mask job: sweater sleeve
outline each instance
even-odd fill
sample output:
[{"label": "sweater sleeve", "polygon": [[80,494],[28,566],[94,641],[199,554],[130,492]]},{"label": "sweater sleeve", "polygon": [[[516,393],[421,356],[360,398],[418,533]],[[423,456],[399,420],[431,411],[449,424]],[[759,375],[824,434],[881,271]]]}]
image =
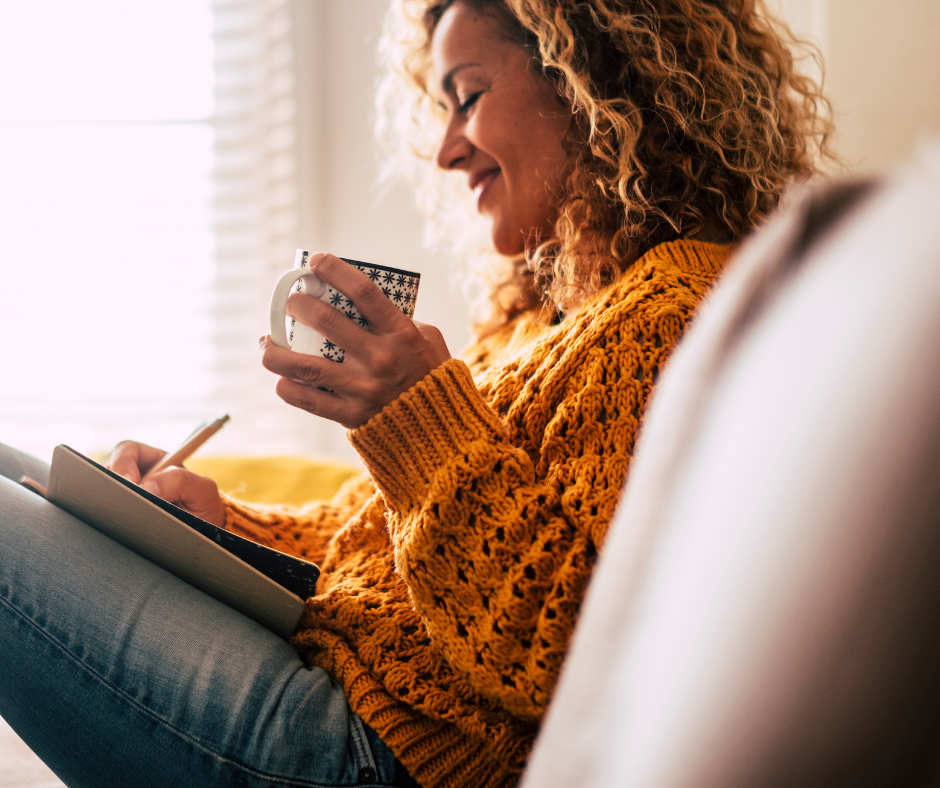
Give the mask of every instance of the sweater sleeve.
[{"label": "sweater sleeve", "polygon": [[[646,319],[618,321],[608,313],[598,318],[608,326],[592,341],[545,360],[548,365],[576,370],[577,385],[568,385],[548,421],[539,447],[513,445],[508,428],[478,390],[464,361],[450,359],[349,436],[388,503],[388,525],[396,566],[431,639],[447,661],[478,692],[522,719],[540,719],[555,685],[593,565],[624,480],[641,411],[661,363],[697,300],[686,290],[684,306],[655,299],[646,304]],[[519,418],[535,418],[531,410]]]},{"label": "sweater sleeve", "polygon": [[223,494],[223,501],[226,510],[225,529],[263,545],[320,564],[324,563],[329,544],[333,536],[376,491],[368,476],[362,475],[348,480],[329,502],[319,501],[296,508],[281,506],[266,506],[247,504]]}]

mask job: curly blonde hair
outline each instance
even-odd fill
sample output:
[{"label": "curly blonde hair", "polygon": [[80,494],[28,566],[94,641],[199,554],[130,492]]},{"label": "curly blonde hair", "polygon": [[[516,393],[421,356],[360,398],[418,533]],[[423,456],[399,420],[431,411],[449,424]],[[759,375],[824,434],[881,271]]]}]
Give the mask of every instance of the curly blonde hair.
[{"label": "curly blonde hair", "polygon": [[494,16],[506,36],[527,48],[573,110],[574,130],[567,142],[571,164],[552,237],[526,252],[526,260],[505,260],[485,278],[492,325],[543,302],[563,314],[614,280],[649,248],[674,238],[698,238],[733,244],[774,208],[790,182],[809,178],[831,154],[829,106],[815,80],[797,70],[795,52],[818,60],[817,51],[768,14],[761,0],[392,0],[381,47],[387,70],[379,91],[379,132],[418,188],[419,203],[429,218],[430,240],[452,239],[464,255],[480,257],[484,246],[467,247],[468,202],[450,191],[430,163],[442,129],[439,109],[428,93],[429,49],[438,22],[448,7],[457,1]]}]

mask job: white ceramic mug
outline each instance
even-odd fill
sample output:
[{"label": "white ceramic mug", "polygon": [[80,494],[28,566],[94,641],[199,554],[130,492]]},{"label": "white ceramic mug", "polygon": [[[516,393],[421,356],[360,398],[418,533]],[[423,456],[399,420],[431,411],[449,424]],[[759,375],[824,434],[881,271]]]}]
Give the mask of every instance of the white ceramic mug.
[{"label": "white ceramic mug", "polygon": [[[366,328],[368,323],[355,306],[345,295],[327,285],[308,269],[310,253],[306,250],[298,249],[295,256],[295,266],[280,277],[271,296],[270,313],[270,324],[272,339],[276,345],[306,354],[319,356],[342,363],[345,359],[345,352],[313,329],[286,315],[287,300],[292,290],[299,289],[306,294],[325,302]],[[342,258],[365,273],[409,318],[413,317],[421,274]]]}]

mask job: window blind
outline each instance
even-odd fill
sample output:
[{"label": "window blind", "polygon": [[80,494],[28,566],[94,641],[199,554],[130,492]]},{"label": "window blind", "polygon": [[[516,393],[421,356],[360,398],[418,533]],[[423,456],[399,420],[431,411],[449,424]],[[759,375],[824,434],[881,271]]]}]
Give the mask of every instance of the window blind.
[{"label": "window blind", "polygon": [[216,352],[214,400],[232,415],[232,424],[212,442],[214,448],[260,453],[308,454],[316,451],[318,425],[313,418],[288,407],[274,395],[275,377],[261,367],[256,340],[268,330],[269,296],[279,274],[291,267],[298,241],[299,173],[298,108],[293,5],[289,0],[216,0],[213,4],[216,86],[213,121],[216,143],[214,219],[218,273],[214,288],[213,343]]},{"label": "window blind", "polygon": [[31,0],[30,4],[0,2],[0,262],[0,330],[6,339],[0,351],[0,440],[47,458],[57,442],[91,453],[106,452],[117,440],[132,437],[165,447],[177,443],[200,420],[223,410],[232,414],[232,423],[212,443],[213,450],[247,453],[316,453],[319,426],[315,419],[286,407],[273,393],[275,377],[261,368],[255,342],[266,331],[268,296],[277,275],[291,265],[298,240],[298,158],[294,12],[291,0],[89,0],[77,5],[64,0]]},{"label": "window blind", "polygon": [[201,414],[211,390],[211,289],[215,274],[212,228],[213,105],[212,17],[208,0],[166,0],[128,4],[112,0],[33,0],[0,5],[0,211],[0,330],[5,339],[0,357],[0,439],[44,456],[60,441],[96,452],[138,429],[155,438],[175,433]]}]

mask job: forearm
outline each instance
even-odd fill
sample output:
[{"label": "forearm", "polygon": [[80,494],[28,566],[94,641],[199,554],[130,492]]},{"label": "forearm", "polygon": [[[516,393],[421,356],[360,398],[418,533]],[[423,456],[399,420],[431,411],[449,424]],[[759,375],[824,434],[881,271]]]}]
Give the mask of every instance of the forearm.
[{"label": "forearm", "polygon": [[[388,525],[397,567],[432,638],[452,665],[467,677],[476,690],[523,718],[539,718],[550,697],[597,550],[591,534],[595,521],[600,537],[609,519],[621,479],[601,485],[600,498],[589,490],[580,500],[564,495],[537,473],[529,454],[513,446],[505,428],[477,391],[465,365],[453,360],[434,372],[364,428],[350,434],[389,503]],[[625,461],[606,464],[614,474],[625,468]],[[594,468],[594,478],[605,471]]]}]

